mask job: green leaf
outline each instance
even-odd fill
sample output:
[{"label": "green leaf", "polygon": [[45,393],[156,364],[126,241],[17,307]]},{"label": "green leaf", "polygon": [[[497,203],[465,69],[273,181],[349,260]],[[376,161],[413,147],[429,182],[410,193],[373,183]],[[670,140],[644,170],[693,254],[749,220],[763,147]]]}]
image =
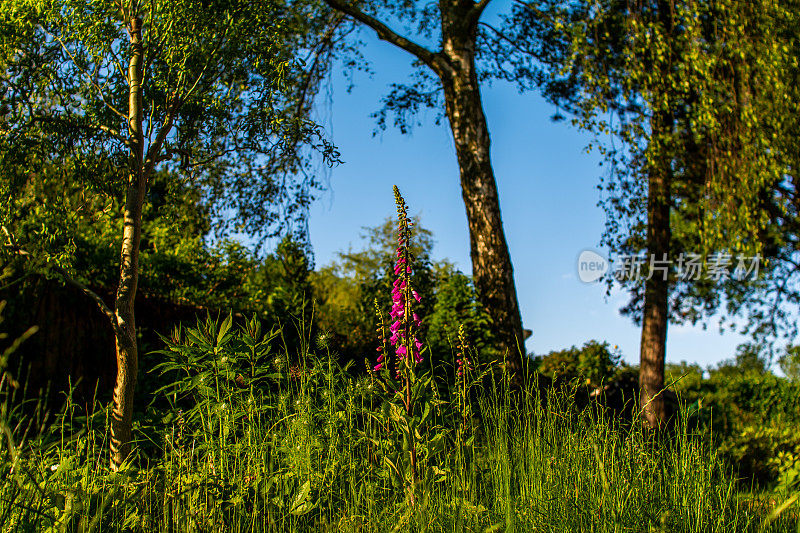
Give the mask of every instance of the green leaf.
[{"label": "green leaf", "polygon": [[390,410],[390,416],[392,420],[397,423],[400,423],[404,416],[404,411],[403,413],[402,407],[396,404],[392,403],[389,408]]},{"label": "green leaf", "polygon": [[420,420],[420,424],[424,423],[429,416],[431,412],[431,406],[430,402],[426,402],[423,413]]},{"label": "green leaf", "polygon": [[224,320],[220,328],[220,330],[217,336],[217,340],[216,345],[221,347],[223,344],[223,339],[227,333],[230,329],[232,324],[232,315],[233,314],[229,313],[228,317]]},{"label": "green leaf", "polygon": [[296,496],[290,510],[290,514],[299,516],[305,514],[311,510],[313,506],[308,500],[311,489],[311,484],[308,479],[301,487]]}]

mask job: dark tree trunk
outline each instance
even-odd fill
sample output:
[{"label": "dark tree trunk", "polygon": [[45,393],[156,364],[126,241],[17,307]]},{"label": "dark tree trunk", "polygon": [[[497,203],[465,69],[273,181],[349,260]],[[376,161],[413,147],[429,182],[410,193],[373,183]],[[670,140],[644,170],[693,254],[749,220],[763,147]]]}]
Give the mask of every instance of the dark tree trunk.
[{"label": "dark tree trunk", "polygon": [[[640,404],[644,423],[651,428],[659,428],[664,425],[666,416],[663,390],[667,332],[669,312],[669,277],[656,270],[645,282],[645,290],[640,353]],[[671,191],[671,169],[668,161],[662,161],[652,165],[649,172],[647,242],[648,261],[651,256],[659,261],[670,255],[671,228],[670,223]],[[669,117],[662,113],[651,121],[653,139],[671,128]]]},{"label": "dark tree trunk", "polygon": [[[667,331],[669,318],[669,276],[655,271],[645,283],[645,295],[642,322],[642,334],[640,352],[640,405],[644,423],[651,428],[662,428],[666,421],[665,398],[663,394]],[[670,219],[672,176],[672,160],[669,143],[664,140],[672,133],[674,124],[670,102],[666,101],[665,107],[653,110],[653,115],[650,122],[651,126],[650,148],[655,149],[649,166],[647,243],[648,259],[661,260],[670,256],[671,227]],[[667,35],[673,32],[673,7],[668,0],[658,0],[658,19]],[[660,62],[663,70],[663,79],[669,79],[671,62],[667,57]]]},{"label": "dark tree trunk", "polygon": [[463,199],[465,204],[470,236],[470,246],[474,280],[479,299],[489,313],[501,349],[506,352],[506,366],[518,381],[524,352],[524,338],[511,261],[503,227],[498,192],[490,156],[490,138],[482,103],[475,63],[475,51],[477,20],[470,17],[474,1],[441,2],[443,47],[436,69],[443,85],[446,110],[454,140],[459,167]]},{"label": "dark tree trunk", "polygon": [[141,19],[136,18],[130,21],[132,53],[128,71],[129,85],[128,124],[131,143],[128,184],[126,192],[120,273],[115,306],[116,323],[115,328],[117,369],[111,425],[111,468],[116,471],[130,454],[133,398],[138,368],[138,352],[134,308],[134,302],[138,284],[139,264],[139,254],[142,220],[142,207],[144,202],[146,186],[146,177],[144,173],[143,118],[142,104],[143,50],[141,39]]}]

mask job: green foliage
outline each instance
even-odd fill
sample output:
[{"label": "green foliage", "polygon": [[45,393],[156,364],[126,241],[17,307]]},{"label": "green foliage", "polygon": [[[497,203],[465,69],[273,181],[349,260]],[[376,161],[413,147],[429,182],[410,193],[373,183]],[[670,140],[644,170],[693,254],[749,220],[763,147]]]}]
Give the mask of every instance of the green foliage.
[{"label": "green foliage", "polygon": [[779,364],[781,369],[787,378],[795,382],[800,382],[800,346],[795,345],[791,345],[786,348],[786,352],[779,358]]},{"label": "green foliage", "polygon": [[253,318],[244,325],[239,335],[233,335],[231,314],[220,325],[209,318],[197,327],[186,331],[185,336],[179,328],[170,339],[164,338],[166,347],[156,352],[163,356],[163,361],[153,367],[152,371],[169,375],[168,384],[154,393],[165,393],[175,406],[186,406],[186,422],[200,431],[217,434],[220,427],[225,438],[242,421],[225,419],[229,412],[246,413],[245,407],[253,403],[253,395],[267,385],[266,381],[273,363],[271,356],[271,345],[277,335],[275,331],[262,335],[260,322]]},{"label": "green foliage", "polygon": [[720,447],[721,456],[732,465],[734,465],[743,484],[747,485],[752,482],[758,487],[774,486],[780,492],[792,493],[800,488],[800,437],[795,428],[773,423],[766,425],[762,423],[750,423],[744,425],[741,429],[722,441]]},{"label": "green foliage", "polygon": [[[338,260],[312,273],[310,277],[318,312],[316,320],[320,330],[329,332],[334,343],[333,347],[343,358],[361,362],[366,357],[373,358],[377,344],[376,332],[378,325],[374,311],[374,301],[378,300],[388,313],[388,296],[392,288],[393,272],[392,268],[396,244],[393,234],[396,224],[390,217],[380,226],[365,229],[362,237],[366,242],[362,249],[339,253]],[[414,224],[414,239],[410,252],[416,264],[411,280],[420,294],[432,295],[419,304],[417,312],[421,318],[424,339],[432,354],[442,357],[452,354],[458,325],[463,324],[469,333],[471,343],[478,348],[484,361],[491,361],[495,356],[486,348],[491,345],[492,334],[488,315],[479,303],[471,279],[457,270],[445,260],[433,261],[432,254],[434,241],[432,233],[422,226],[418,217],[411,217]]]},{"label": "green foliage", "polygon": [[427,328],[427,342],[432,353],[444,355],[450,353],[456,344],[457,326],[463,328],[469,337],[469,343],[476,349],[481,361],[486,362],[499,358],[499,354],[493,352],[491,321],[484,308],[479,303],[472,279],[456,270],[447,269],[441,271],[435,291],[435,301],[432,311],[426,321]]},{"label": "green foliage", "polygon": [[[603,149],[616,172],[626,173],[626,168],[616,163],[632,162],[634,175],[670,161],[677,180],[673,188],[677,198],[691,194],[675,204],[676,211],[699,203],[702,207],[694,230],[702,232],[705,241],[731,249],[759,249],[757,228],[765,226],[767,213],[758,209],[760,192],[780,182],[792,156],[780,149],[783,140],[776,135],[789,120],[782,107],[790,101],[793,62],[789,45],[793,39],[782,25],[798,15],[792,5],[769,2],[709,2],[702,0],[651,3],[633,6],[614,0],[604,0],[590,4],[550,3],[551,24],[570,44],[552,68],[552,73],[571,80],[574,93],[554,93],[554,98],[576,112],[575,124],[601,135],[610,133],[623,143],[623,149]],[[668,114],[674,128],[652,129],[652,120],[662,113]],[[694,179],[708,179],[704,197],[692,197]],[[628,205],[610,206],[625,209]]]},{"label": "green foliage", "polygon": [[679,363],[665,363],[665,383],[672,384],[683,390],[688,390],[699,387],[703,379],[704,371],[697,363],[688,363],[684,360]]},{"label": "green foliage", "polygon": [[721,456],[738,474],[741,484],[746,487],[754,486],[761,489],[775,487],[779,490],[792,490],[796,485],[795,478],[797,447],[800,437],[795,429],[800,422],[800,388],[797,383],[777,376],[766,370],[766,357],[759,345],[749,343],[740,346],[734,359],[724,361],[709,370],[709,377],[704,379],[702,370],[696,365],[670,365],[667,372],[674,388],[685,402],[691,404],[692,422],[711,430],[719,447]]},{"label": "green foliage", "polygon": [[[149,179],[144,211],[142,270],[155,269],[142,283],[173,297],[200,301],[192,284],[231,258],[223,239],[234,231],[248,234],[258,244],[277,234],[291,234],[319,184],[310,178],[295,178],[311,164],[312,153],[332,162],[336,159],[335,150],[321,136],[321,131],[309,121],[303,101],[320,72],[308,73],[295,59],[328,23],[310,13],[288,13],[284,4],[277,1],[256,6],[244,3],[195,1],[140,3],[5,0],[0,11],[0,77],[3,81],[2,107],[7,111],[0,120],[0,191],[0,223],[8,232],[3,241],[29,252],[26,270],[45,271],[55,263],[88,285],[115,286],[122,232],[121,218],[127,176],[136,172],[127,115],[130,38],[126,24],[139,17],[145,27],[143,96],[144,136],[141,169]],[[219,248],[206,250],[203,241],[213,229]],[[300,1],[292,6],[300,11],[306,5]]]},{"label": "green foliage", "polygon": [[[319,308],[318,323],[320,329],[329,332],[334,340],[334,347],[342,356],[359,362],[374,353],[377,345],[377,323],[374,310],[374,303],[376,299],[388,310],[387,299],[392,287],[396,240],[394,234],[396,223],[390,216],[378,227],[364,229],[361,237],[367,243],[361,250],[340,252],[337,260],[313,273],[312,280],[314,298]],[[415,241],[410,252],[415,259],[417,267],[412,276],[413,284],[426,292],[430,289],[433,279],[430,262],[433,241],[431,233],[419,224],[419,219],[411,217],[415,227]]]},{"label": "green foliage", "polygon": [[[226,318],[176,332],[159,353],[169,385],[160,393],[175,402],[160,410],[157,425],[137,427],[137,441],[154,445],[149,455],[141,445],[135,462],[116,474],[107,473],[102,408],[87,417],[80,406],[69,403],[54,424],[25,441],[15,440],[20,455],[10,475],[0,477],[0,524],[15,531],[211,531],[417,531],[618,531],[622,526],[639,531],[712,532],[792,531],[800,519],[796,507],[790,505],[767,523],[768,514],[784,501],[739,500],[732,480],[708,439],[681,425],[671,441],[652,440],[637,424],[624,428],[590,410],[577,411],[570,394],[550,392],[545,404],[538,393],[511,393],[501,380],[487,389],[474,385],[479,401],[461,442],[458,429],[467,412],[445,396],[427,412],[433,432],[420,432],[426,459],[416,506],[409,508],[391,460],[403,443],[387,427],[393,415],[374,376],[355,376],[339,367],[335,359],[306,345],[302,352],[290,354],[279,347],[277,331],[259,330],[258,321]],[[0,467],[9,472],[11,459],[4,453]],[[482,382],[477,372],[461,384]]]},{"label": "green foliage", "polygon": [[[800,435],[795,428],[800,424],[800,388],[797,382],[779,377],[768,371],[769,363],[764,346],[746,342],[738,347],[734,358],[723,361],[706,372],[698,365],[685,362],[667,364],[665,368],[665,385],[677,393],[687,409],[682,415],[691,426],[712,434],[722,461],[737,474],[740,486],[762,490],[792,491],[796,489],[797,451]],[[555,351],[536,358],[539,372],[551,377],[576,378],[594,387],[624,381],[629,367],[619,366],[619,354],[609,349],[608,344],[592,341],[581,347]]]},{"label": "green foliage", "polygon": [[550,377],[565,376],[572,378],[579,378],[587,384],[596,387],[608,382],[614,375],[621,360],[621,355],[616,346],[612,349],[608,342],[601,342],[594,340],[586,342],[580,349],[574,346],[568,349],[554,351],[536,358],[538,365],[538,371]]},{"label": "green foliage", "polygon": [[[157,172],[151,182],[143,215],[139,289],[146,295],[170,301],[209,307],[264,312],[276,310],[281,316],[288,316],[285,308],[296,306],[298,294],[279,296],[273,294],[281,285],[300,294],[311,291],[302,285],[310,267],[305,254],[302,259],[283,257],[287,254],[306,253],[288,238],[275,251],[260,258],[236,240],[223,239],[209,245],[208,233],[213,222],[210,212],[203,206],[198,188],[183,184],[167,172]],[[64,230],[64,241],[60,244],[53,235],[41,242],[33,243],[37,235],[45,235],[33,229],[48,223],[42,219],[42,211],[35,208],[43,199],[42,192],[33,191],[18,196],[14,215],[8,218],[17,234],[24,236],[18,243],[22,248],[42,254],[23,263],[10,258],[6,264],[9,281],[18,280],[28,272],[48,272],[47,265],[40,261],[41,257],[69,266],[77,280],[89,286],[113,290],[117,281],[122,222],[114,214],[122,209],[119,201],[111,200],[102,208],[102,198],[87,195],[77,184],[72,184],[69,194],[60,199],[65,209],[76,214],[60,221],[70,226]],[[64,189],[53,188],[52,195],[60,193]],[[306,261],[306,266],[292,264],[298,261]],[[292,271],[290,275],[283,266],[285,262]]]},{"label": "green foliage", "polygon": [[743,375],[761,376],[765,374],[769,365],[768,357],[764,352],[764,348],[761,344],[749,342],[738,345],[734,359],[725,360],[718,364],[718,366],[711,371],[712,376],[718,376],[722,379],[728,379]]},{"label": "green foliage", "polygon": [[[139,288],[145,295],[171,301],[218,309],[246,310],[288,318],[312,294],[308,279],[312,267],[308,248],[299,240],[285,236],[271,253],[258,255],[238,241],[226,238],[212,242],[211,233],[214,219],[198,185],[182,181],[179,175],[164,170],[155,173],[150,181],[143,213]],[[77,280],[89,286],[113,290],[116,282],[123,222],[115,215],[123,209],[119,199],[90,195],[79,183],[47,181],[46,176],[33,176],[13,202],[13,213],[7,213],[6,221],[13,234],[22,236],[16,244],[36,255],[23,262],[3,256],[7,279],[12,282],[31,272],[49,272],[43,259],[68,266]],[[48,226],[48,211],[41,206],[41,202],[58,204],[67,214],[56,225]],[[63,228],[63,233],[47,235],[45,227]]]},{"label": "green foliage", "polygon": [[[797,3],[690,0],[633,3],[617,0],[582,2],[544,0],[517,3],[504,28],[507,41],[522,44],[544,72],[537,80],[549,100],[572,115],[572,124],[596,135],[588,149],[596,148],[604,159],[603,204],[608,216],[602,242],[617,256],[643,252],[647,227],[648,179],[654,175],[668,175],[672,261],[681,253],[744,252],[776,257],[776,244],[796,234],[793,186],[785,187],[797,170],[797,150],[786,150],[787,143],[797,145],[797,60]],[[737,314],[748,308],[743,302],[754,296],[752,329],[775,327],[774,299],[782,297],[784,273],[781,269],[765,296],[763,283],[744,284],[739,280],[684,282],[671,278],[670,320],[696,322],[722,308],[722,292],[729,292],[728,313]],[[643,283],[628,283],[632,301],[622,310],[637,322],[642,318]],[[794,272],[788,259],[797,249],[791,244],[777,263]],[[777,314],[784,328],[794,326],[789,314]],[[531,65],[522,64],[519,72],[531,71]]]}]

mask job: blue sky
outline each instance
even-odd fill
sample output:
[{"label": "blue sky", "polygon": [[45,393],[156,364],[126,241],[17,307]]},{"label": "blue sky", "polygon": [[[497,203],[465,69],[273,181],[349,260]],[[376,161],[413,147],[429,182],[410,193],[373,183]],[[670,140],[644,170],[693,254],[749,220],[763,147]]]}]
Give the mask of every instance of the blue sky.
[{"label": "blue sky", "polygon": [[[619,346],[627,362],[638,362],[640,330],[617,311],[627,300],[624,292],[605,297],[605,286],[583,284],[577,279],[576,260],[581,250],[598,248],[605,221],[603,210],[598,206],[599,156],[584,149],[591,138],[564,122],[552,123],[548,118],[556,111],[535,93],[519,94],[513,86],[499,82],[482,90],[492,141],[492,153],[506,235],[509,244],[524,327],[534,330],[526,349],[539,354],[596,339]],[[452,259],[463,272],[471,273],[468,233],[451,133],[445,122],[436,127],[432,111],[409,136],[391,128],[373,138],[375,123],[369,115],[380,107],[379,98],[388,91],[388,83],[405,81],[412,68],[406,54],[364,32],[366,57],[371,61],[375,75],[357,74],[355,90],[347,94],[347,81],[339,71],[330,79],[328,104],[318,110],[346,162],[330,171],[329,189],[312,205],[310,221],[310,234],[317,266],[323,266],[335,258],[335,252],[358,246],[361,227],[377,225],[394,213],[392,184],[399,186],[412,212],[421,214],[423,225],[432,230],[436,238],[435,257]],[[699,327],[669,326],[667,361],[685,360],[707,366],[731,357],[745,337],[729,332],[721,335],[715,320],[706,331]]]}]

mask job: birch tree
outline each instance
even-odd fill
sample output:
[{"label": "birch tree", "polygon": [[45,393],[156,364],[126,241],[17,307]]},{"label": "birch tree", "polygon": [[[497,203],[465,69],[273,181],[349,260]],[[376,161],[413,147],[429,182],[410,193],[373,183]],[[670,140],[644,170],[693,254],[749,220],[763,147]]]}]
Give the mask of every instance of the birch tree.
[{"label": "birch tree", "polygon": [[[4,0],[0,6],[4,103],[8,113],[3,122],[0,157],[3,165],[4,215],[13,212],[12,205],[32,179],[81,180],[89,200],[102,195],[117,195],[121,200],[118,278],[114,302],[106,302],[72,275],[68,255],[42,260],[67,281],[81,287],[107,317],[115,335],[117,372],[110,426],[111,468],[118,469],[127,461],[132,445],[131,429],[138,356],[134,303],[137,291],[143,208],[149,181],[158,168],[170,168],[179,179],[193,180],[218,212],[220,227],[231,223],[262,238],[276,233],[287,210],[307,202],[315,184],[312,176],[300,179],[307,163],[300,146],[317,147],[330,156],[333,152],[303,111],[308,109],[285,85],[299,75],[293,54],[308,50],[303,32],[320,33],[327,22],[298,16],[291,18],[286,4],[270,1],[254,3],[236,0],[94,0]],[[14,235],[4,220],[6,247],[24,255],[37,245],[33,235]]]}]

